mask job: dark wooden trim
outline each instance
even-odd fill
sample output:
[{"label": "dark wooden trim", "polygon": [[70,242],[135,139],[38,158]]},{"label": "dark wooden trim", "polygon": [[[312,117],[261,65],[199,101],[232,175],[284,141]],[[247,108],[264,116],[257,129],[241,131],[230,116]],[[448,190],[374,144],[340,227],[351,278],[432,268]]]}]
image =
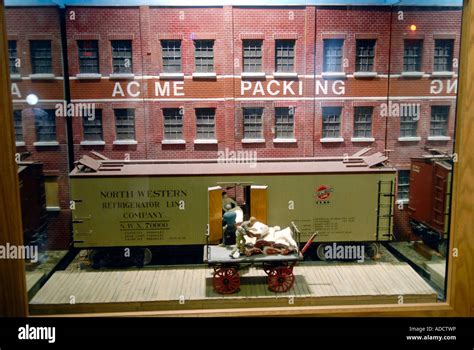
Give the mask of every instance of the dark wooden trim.
[{"label": "dark wooden trim", "polygon": [[[5,246],[7,242],[13,245],[23,245],[23,240],[20,203],[19,198],[19,187],[15,155],[16,149],[13,132],[12,101],[10,94],[10,88],[8,54],[4,5],[3,0],[0,0],[0,116],[0,167],[1,171],[0,178],[0,245]],[[20,317],[27,316],[28,310],[24,261],[19,259],[0,259],[0,316],[9,316]]]}]

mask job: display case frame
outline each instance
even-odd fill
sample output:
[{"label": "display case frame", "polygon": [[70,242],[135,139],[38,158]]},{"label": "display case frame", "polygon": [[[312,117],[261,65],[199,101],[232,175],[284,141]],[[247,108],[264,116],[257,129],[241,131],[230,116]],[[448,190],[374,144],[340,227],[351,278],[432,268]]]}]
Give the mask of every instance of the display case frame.
[{"label": "display case frame", "polygon": [[[426,304],[391,305],[348,305],[316,306],[306,307],[294,306],[267,308],[214,309],[130,312],[98,313],[84,313],[76,316],[255,316],[423,316],[429,317],[452,316],[474,316],[474,281],[469,276],[474,276],[474,236],[470,230],[474,220],[474,138],[470,135],[474,134],[474,120],[469,116],[474,115],[474,60],[469,60],[470,56],[474,57],[474,0],[465,0],[463,13],[459,91],[458,95],[455,151],[458,156],[458,161],[454,168],[451,232],[449,247],[447,291],[446,302]],[[0,179],[0,207],[5,209],[0,213],[0,244],[6,243],[22,245],[21,213],[19,199],[19,187],[14,156],[15,151],[10,90],[10,76],[8,72],[7,46],[4,1],[0,1],[0,53],[0,89],[2,128],[0,128],[0,168],[2,173]],[[22,260],[7,260],[0,260],[0,281],[9,281],[0,285],[0,315],[21,317],[28,316],[28,306],[25,276],[25,266]]]}]

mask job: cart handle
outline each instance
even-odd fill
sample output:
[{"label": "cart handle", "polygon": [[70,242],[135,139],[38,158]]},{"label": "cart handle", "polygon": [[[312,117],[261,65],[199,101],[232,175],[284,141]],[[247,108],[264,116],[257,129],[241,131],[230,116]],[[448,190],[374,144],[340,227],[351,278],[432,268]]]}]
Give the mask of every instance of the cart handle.
[{"label": "cart handle", "polygon": [[302,248],[301,252],[304,256],[304,254],[311,244],[316,236],[319,234],[317,230],[316,232],[314,232],[312,236],[309,239],[303,248]]},{"label": "cart handle", "polygon": [[298,242],[298,245],[300,245],[301,241],[301,236],[300,232],[298,228],[294,222],[295,221],[291,221],[291,225],[294,232],[294,235]]}]

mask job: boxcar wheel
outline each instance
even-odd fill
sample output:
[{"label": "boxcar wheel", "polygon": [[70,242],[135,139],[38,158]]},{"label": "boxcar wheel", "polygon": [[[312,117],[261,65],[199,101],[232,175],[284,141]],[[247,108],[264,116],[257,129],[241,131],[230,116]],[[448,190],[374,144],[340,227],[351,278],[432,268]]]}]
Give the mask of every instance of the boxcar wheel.
[{"label": "boxcar wheel", "polygon": [[151,250],[149,248],[145,248],[144,253],[144,265],[146,265],[150,264],[151,261],[153,256]]},{"label": "boxcar wheel", "polygon": [[366,245],[367,253],[366,252],[367,257],[371,259],[378,256],[380,253],[380,244],[375,242],[373,242]]},{"label": "boxcar wheel", "polygon": [[325,246],[326,248],[327,244],[319,244],[316,250],[316,254],[319,260],[324,261],[326,261],[325,250]]}]

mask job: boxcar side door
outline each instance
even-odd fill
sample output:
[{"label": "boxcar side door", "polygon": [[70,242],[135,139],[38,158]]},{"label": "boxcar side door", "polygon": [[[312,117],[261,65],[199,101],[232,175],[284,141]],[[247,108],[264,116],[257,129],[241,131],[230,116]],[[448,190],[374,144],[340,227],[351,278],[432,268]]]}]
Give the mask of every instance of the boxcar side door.
[{"label": "boxcar side door", "polygon": [[223,235],[222,226],[222,189],[219,185],[215,187],[208,187],[208,219],[209,239],[210,243],[217,243],[221,239]]},{"label": "boxcar side door", "polygon": [[267,218],[268,212],[267,214],[268,191],[268,186],[263,186],[251,185],[250,202],[250,215],[255,217],[259,221],[267,225]]}]

